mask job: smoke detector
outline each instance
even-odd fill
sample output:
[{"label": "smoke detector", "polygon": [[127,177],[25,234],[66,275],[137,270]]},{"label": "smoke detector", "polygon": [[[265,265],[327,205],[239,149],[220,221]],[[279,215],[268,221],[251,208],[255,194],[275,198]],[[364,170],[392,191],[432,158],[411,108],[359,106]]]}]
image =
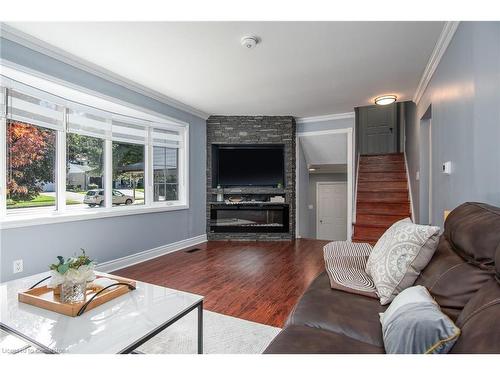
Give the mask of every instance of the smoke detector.
[{"label": "smoke detector", "polygon": [[259,38],[254,36],[246,36],[241,39],[241,45],[246,48],[249,49],[253,49],[259,42]]}]

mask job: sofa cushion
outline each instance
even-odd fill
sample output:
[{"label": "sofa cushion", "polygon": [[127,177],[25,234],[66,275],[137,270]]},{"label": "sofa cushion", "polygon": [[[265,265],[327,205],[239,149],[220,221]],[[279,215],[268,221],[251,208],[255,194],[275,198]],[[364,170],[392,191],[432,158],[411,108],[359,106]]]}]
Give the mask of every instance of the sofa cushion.
[{"label": "sofa cushion", "polygon": [[366,265],[366,270],[369,276],[373,279],[381,304],[385,305],[391,302],[397,294],[408,287],[413,285],[422,270],[427,265],[435,251],[439,240],[439,227],[414,224],[408,217],[393,224],[381,237],[373,248]]},{"label": "sofa cushion", "polygon": [[463,204],[456,208],[449,214],[445,223],[444,235],[450,241],[451,245],[455,251],[470,263],[485,268],[493,268],[495,254],[497,248],[500,243],[500,208],[482,203],[469,202]]},{"label": "sofa cushion", "polygon": [[332,289],[326,271],[317,277],[302,296],[289,317],[286,326],[293,325],[300,325],[324,330],[341,334],[372,345],[383,346],[382,332],[378,313],[385,311],[386,306],[381,306],[377,299]]},{"label": "sofa cushion", "polygon": [[500,209],[489,205],[477,203],[465,203],[458,207],[449,214],[445,223],[445,229],[434,255],[430,262],[420,275],[415,284],[425,286],[436,300],[446,314],[453,318],[457,318],[461,311],[474,294],[486,283],[492,279],[495,273],[494,257],[497,249],[500,245]]},{"label": "sofa cushion", "polygon": [[452,318],[456,319],[465,305],[479,288],[492,278],[492,272],[487,270],[482,269],[470,264],[454,252],[449,241],[442,235],[437,250],[427,266],[416,281],[415,285],[421,285],[426,287],[445,313]]},{"label": "sofa cushion", "polygon": [[292,325],[285,328],[271,343],[264,352],[264,354],[384,354],[384,347],[368,344],[340,334],[316,328]]},{"label": "sofa cushion", "polygon": [[471,299],[466,305],[458,318],[456,323],[463,332],[450,353],[500,353],[500,324],[498,324],[500,313],[500,285],[497,280],[493,279],[481,287],[481,288]]}]

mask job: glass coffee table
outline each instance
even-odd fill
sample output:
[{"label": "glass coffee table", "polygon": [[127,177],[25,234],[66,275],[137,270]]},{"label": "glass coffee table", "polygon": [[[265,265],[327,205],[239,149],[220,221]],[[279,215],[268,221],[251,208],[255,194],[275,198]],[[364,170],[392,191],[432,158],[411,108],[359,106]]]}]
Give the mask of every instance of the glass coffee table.
[{"label": "glass coffee table", "polygon": [[[197,328],[198,336],[198,353],[203,354],[203,297],[193,294],[137,281],[136,289],[84,313],[77,317],[71,317],[23,303],[18,301],[18,292],[26,290],[50,274],[47,272],[0,284],[0,328],[26,341],[44,353],[104,354],[119,353],[131,353],[144,343],[194,310],[198,310]],[[107,276],[103,272],[98,275]]]}]

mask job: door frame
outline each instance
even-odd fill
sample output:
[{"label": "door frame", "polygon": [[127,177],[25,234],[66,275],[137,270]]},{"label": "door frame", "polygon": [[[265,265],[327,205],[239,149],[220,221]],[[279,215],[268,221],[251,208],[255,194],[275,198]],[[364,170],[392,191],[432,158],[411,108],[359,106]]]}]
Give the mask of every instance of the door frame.
[{"label": "door frame", "polygon": [[354,168],[353,164],[354,160],[353,149],[354,151],[353,137],[353,133],[355,130],[355,124],[353,127],[337,129],[314,131],[309,131],[297,132],[296,137],[296,180],[296,195],[295,199],[296,219],[296,229],[295,233],[296,238],[300,238],[299,231],[300,227],[299,222],[300,217],[299,212],[299,193],[300,185],[298,176],[300,176],[299,150],[300,144],[300,137],[320,135],[331,134],[338,134],[345,133],[347,136],[347,207],[348,210],[347,215],[347,239],[349,242],[352,236],[353,218],[353,174]]},{"label": "door frame", "polygon": [[[321,185],[339,185],[341,184],[346,185],[347,198],[347,200],[349,196],[348,185],[348,181],[320,181],[316,182],[316,216],[316,239],[318,239],[319,225],[319,189]],[[350,240],[349,239],[349,205],[347,205],[347,210],[346,214],[347,218],[346,235],[346,241]]]},{"label": "door frame", "polygon": [[[419,178],[418,183],[420,187],[419,194],[419,222],[425,224],[432,225],[433,219],[433,175],[434,169],[433,167],[435,154],[433,148],[433,131],[432,110],[431,104],[420,120],[419,126],[420,140],[419,161]],[[427,209],[427,215],[424,217],[422,210]],[[427,146],[426,150],[423,145]]]},{"label": "door frame", "polygon": [[432,190],[433,182],[433,158],[432,135],[432,118],[429,118],[428,131],[429,152],[428,159],[428,204],[428,219],[429,225],[432,225],[433,217],[433,194]]}]

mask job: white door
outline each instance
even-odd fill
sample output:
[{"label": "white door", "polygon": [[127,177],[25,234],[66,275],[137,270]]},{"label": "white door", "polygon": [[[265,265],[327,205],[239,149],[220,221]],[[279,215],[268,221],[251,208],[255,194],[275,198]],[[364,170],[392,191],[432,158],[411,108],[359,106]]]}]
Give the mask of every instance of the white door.
[{"label": "white door", "polygon": [[347,182],[317,182],[317,195],[316,210],[317,214],[316,227],[317,239],[328,240],[347,240]]}]

